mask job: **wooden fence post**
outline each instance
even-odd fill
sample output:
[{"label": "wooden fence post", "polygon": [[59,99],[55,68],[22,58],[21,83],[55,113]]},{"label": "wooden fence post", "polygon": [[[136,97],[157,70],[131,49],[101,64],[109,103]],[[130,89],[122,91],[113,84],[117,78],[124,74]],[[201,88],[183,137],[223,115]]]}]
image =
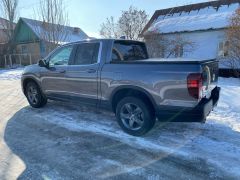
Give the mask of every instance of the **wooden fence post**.
[{"label": "wooden fence post", "polygon": [[30,60],[30,65],[32,65],[32,59],[31,54],[29,54]]},{"label": "wooden fence post", "polygon": [[19,56],[20,66],[22,66],[22,58],[20,53]]},{"label": "wooden fence post", "polygon": [[12,59],[12,55],[9,55],[10,63],[10,68],[12,68],[13,64]]},{"label": "wooden fence post", "polygon": [[6,69],[7,65],[7,55],[4,55],[5,63],[4,65]]}]

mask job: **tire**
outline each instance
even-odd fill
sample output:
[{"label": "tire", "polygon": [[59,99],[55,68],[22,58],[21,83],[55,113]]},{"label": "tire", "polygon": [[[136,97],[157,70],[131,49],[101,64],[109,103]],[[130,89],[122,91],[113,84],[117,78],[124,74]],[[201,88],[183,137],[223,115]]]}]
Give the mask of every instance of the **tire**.
[{"label": "tire", "polygon": [[116,116],[118,123],[123,130],[125,132],[131,135],[136,136],[141,136],[145,134],[150,131],[153,127],[155,123],[156,119],[153,111],[148,104],[144,101],[138,98],[132,97],[125,97],[117,104],[116,111]]},{"label": "tire", "polygon": [[25,93],[28,101],[30,105],[34,108],[40,108],[46,105],[47,103],[47,98],[43,96],[39,87],[35,82],[31,81],[32,82],[27,83]]}]

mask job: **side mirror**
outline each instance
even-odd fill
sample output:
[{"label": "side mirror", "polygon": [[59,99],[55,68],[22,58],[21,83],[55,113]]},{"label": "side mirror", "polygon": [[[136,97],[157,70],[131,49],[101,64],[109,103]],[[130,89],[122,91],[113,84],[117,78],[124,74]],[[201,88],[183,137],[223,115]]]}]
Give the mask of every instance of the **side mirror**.
[{"label": "side mirror", "polygon": [[41,59],[40,61],[39,59],[38,65],[41,67],[47,67],[47,64],[45,60]]}]

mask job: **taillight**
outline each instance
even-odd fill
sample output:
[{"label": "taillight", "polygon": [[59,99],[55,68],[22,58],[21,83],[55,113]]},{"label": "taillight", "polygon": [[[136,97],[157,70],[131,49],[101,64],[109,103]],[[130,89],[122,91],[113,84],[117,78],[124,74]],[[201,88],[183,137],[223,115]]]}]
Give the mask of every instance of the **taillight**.
[{"label": "taillight", "polygon": [[187,85],[189,94],[193,97],[197,99],[200,99],[201,97],[201,93],[203,85],[203,79],[202,74],[198,73],[193,73],[195,74],[190,74],[187,79]]}]

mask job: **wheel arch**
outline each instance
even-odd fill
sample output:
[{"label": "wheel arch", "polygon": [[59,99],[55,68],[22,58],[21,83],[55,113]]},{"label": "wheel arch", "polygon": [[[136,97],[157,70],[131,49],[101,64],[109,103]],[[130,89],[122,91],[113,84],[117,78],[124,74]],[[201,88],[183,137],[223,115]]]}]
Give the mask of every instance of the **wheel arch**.
[{"label": "wheel arch", "polygon": [[155,113],[156,111],[156,104],[153,98],[149,92],[142,88],[137,86],[128,85],[124,85],[117,88],[112,92],[110,99],[111,105],[114,112],[115,114],[117,103],[123,98],[129,96],[133,96],[138,98],[140,97],[150,105],[154,111]]},{"label": "wheel arch", "polygon": [[41,94],[42,92],[43,94],[42,89],[40,85],[36,79],[32,77],[27,77],[23,79],[22,82],[22,86],[24,94],[26,95],[26,87],[29,82],[33,82],[36,83],[39,88],[41,92]]}]

